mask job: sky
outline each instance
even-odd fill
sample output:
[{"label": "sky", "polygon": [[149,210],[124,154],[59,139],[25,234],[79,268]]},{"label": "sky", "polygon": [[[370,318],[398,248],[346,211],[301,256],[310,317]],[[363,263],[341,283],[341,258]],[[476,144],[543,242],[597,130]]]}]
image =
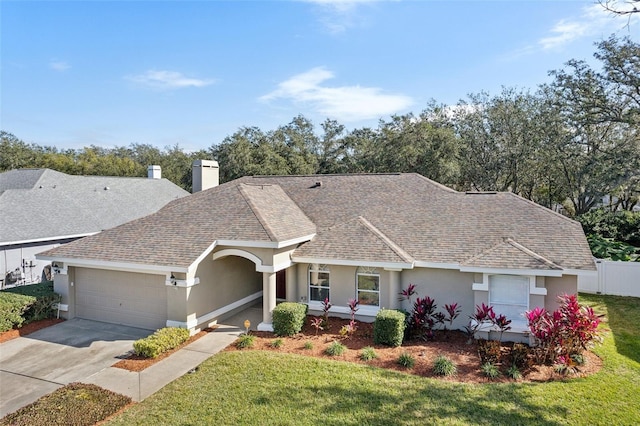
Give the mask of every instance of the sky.
[{"label": "sky", "polygon": [[323,120],[333,118],[350,129],[375,126],[395,114],[420,113],[431,100],[451,106],[472,93],[498,94],[503,86],[535,90],[539,84],[549,82],[548,71],[561,68],[568,59],[584,59],[593,64],[594,43],[615,34],[640,39],[640,14],[619,18],[608,13],[593,0],[537,1],[383,1],[361,0],[219,1],[51,1],[1,0],[0,5],[0,128],[27,142],[65,149],[95,145],[109,148],[143,142],[162,148],[177,145],[188,151],[210,148],[246,125],[272,131],[300,114],[313,121],[318,131]]}]

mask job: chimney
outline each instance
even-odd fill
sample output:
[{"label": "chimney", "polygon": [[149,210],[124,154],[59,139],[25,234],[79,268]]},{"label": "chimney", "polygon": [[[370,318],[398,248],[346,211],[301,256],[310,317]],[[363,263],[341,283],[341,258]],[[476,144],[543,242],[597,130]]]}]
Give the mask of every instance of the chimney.
[{"label": "chimney", "polygon": [[161,179],[161,167],[158,165],[151,165],[149,166],[148,167],[148,178],[151,179]]},{"label": "chimney", "polygon": [[217,161],[211,160],[195,160],[192,169],[192,193],[200,192],[219,185],[219,166]]}]

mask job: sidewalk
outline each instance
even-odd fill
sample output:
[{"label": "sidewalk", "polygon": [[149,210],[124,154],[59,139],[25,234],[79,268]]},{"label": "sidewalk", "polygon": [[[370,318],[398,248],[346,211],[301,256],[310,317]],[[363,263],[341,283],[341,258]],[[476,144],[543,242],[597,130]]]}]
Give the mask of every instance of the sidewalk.
[{"label": "sidewalk", "polygon": [[168,357],[140,372],[135,372],[113,367],[106,368],[82,381],[85,383],[94,384],[117,393],[131,397],[133,401],[139,402],[145,399],[171,382],[194,369],[207,359],[232,343],[243,332],[239,328],[227,325],[220,325],[212,332],[208,333],[192,343],[182,348]]}]

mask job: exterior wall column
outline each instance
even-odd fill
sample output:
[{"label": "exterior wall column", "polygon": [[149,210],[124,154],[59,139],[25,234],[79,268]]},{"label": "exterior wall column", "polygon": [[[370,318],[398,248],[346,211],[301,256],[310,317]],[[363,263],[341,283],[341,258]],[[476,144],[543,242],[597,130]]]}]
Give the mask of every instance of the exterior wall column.
[{"label": "exterior wall column", "polygon": [[276,305],[276,273],[263,272],[263,320],[257,327],[258,331],[273,331],[272,318],[272,312]]},{"label": "exterior wall column", "polygon": [[401,303],[398,299],[401,291],[400,276],[401,269],[386,269],[389,273],[389,309],[398,309],[402,307]]}]

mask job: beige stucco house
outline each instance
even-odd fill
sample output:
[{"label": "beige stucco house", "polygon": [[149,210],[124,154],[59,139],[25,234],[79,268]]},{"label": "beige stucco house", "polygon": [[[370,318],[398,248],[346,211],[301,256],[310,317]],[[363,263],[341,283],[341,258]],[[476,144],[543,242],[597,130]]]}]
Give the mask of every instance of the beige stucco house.
[{"label": "beige stucco house", "polygon": [[577,292],[577,275],[594,273],[595,266],[580,224],[511,193],[460,193],[416,174],[356,174],[350,175],[278,176],[246,177],[220,185],[215,182],[202,186],[210,188],[172,202],[156,213],[39,255],[59,266],[54,285],[68,306],[67,316],[87,318],[148,328],[178,326],[196,330],[228,316],[262,298],[264,317],[258,329],[271,330],[271,312],[279,299],[309,304],[310,312],[319,312],[325,296],[331,300],[333,315],[347,315],[349,298],[360,299],[359,319],[372,321],[380,308],[399,308],[398,293],[412,282],[420,295],[435,298],[439,306],[457,302],[464,310],[454,325],[463,328],[478,303],[489,303],[513,320],[513,332],[520,333],[526,329],[523,312],[537,306],[555,308],[557,295]]}]

